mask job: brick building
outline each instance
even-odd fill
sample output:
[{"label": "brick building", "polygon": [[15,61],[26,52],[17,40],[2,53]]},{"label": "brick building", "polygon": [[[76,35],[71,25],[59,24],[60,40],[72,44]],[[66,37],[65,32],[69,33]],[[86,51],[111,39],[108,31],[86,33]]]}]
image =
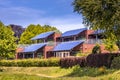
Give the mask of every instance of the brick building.
[{"label": "brick building", "polygon": [[53,31],[40,34],[36,36],[31,39],[31,40],[36,43],[31,45],[30,45],[20,48],[22,47],[17,48],[17,52],[16,57],[17,59],[26,58],[40,58],[41,56],[45,58],[54,57],[65,57],[74,56],[77,52],[81,51],[83,53],[90,53],[95,45],[97,44],[95,43],[99,43],[101,47],[102,52],[105,52],[104,47],[103,43],[102,45],[102,39],[105,37],[100,33],[104,32],[100,30],[95,31],[93,30],[89,30],[86,28],[82,28],[80,29],[79,29],[67,31],[64,33],[63,34],[57,33]]},{"label": "brick building", "polygon": [[47,55],[47,52],[52,50],[54,47],[55,45],[56,47],[56,43],[54,42],[56,42],[56,38],[61,36],[62,35],[53,31],[49,31],[51,32],[46,32],[38,35],[32,38],[31,40],[32,40],[34,44],[28,45],[23,46],[25,45],[23,45],[18,47],[16,51],[17,52],[16,57],[17,59],[30,58],[38,58],[43,57],[44,58],[51,57],[52,53],[51,55]]}]

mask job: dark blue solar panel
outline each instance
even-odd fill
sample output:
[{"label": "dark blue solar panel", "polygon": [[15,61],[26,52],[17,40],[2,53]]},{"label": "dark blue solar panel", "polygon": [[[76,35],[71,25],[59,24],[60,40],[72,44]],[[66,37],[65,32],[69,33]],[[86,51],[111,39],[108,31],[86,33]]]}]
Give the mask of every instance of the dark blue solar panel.
[{"label": "dark blue solar panel", "polygon": [[79,34],[80,33],[88,29],[86,28],[80,28],[82,29],[71,30],[66,32],[62,34],[62,37],[70,36]]},{"label": "dark blue solar panel", "polygon": [[55,32],[52,31],[50,32],[46,32],[38,35],[32,38],[31,40],[43,39],[53,34]]},{"label": "dark blue solar panel", "polygon": [[59,51],[70,50],[77,46],[78,45],[84,42],[85,41],[80,40],[82,41],[76,41],[64,42],[61,43],[56,46],[53,51]]},{"label": "dark blue solar panel", "polygon": [[41,44],[33,44],[28,46],[24,48],[23,52],[33,52],[45,46],[47,44],[43,43],[39,43]]}]

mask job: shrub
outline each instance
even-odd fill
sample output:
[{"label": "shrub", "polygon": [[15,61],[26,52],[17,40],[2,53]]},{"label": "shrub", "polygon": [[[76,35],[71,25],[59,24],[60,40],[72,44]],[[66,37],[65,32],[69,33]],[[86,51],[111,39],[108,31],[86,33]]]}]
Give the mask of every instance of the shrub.
[{"label": "shrub", "polygon": [[105,49],[109,51],[111,53],[114,51],[118,51],[119,49],[117,45],[116,46],[116,41],[112,40],[109,38],[104,40],[103,39],[104,46],[105,44]]},{"label": "shrub", "polygon": [[6,69],[4,67],[0,67],[0,72],[4,72]]},{"label": "shrub", "polygon": [[86,53],[78,52],[78,54],[77,52],[75,56],[80,57],[85,57],[89,55],[91,53]]},{"label": "shrub", "polygon": [[0,62],[0,66],[5,66],[10,67],[11,66],[24,67],[44,67],[55,66],[59,66],[59,61],[61,60],[57,59],[24,59],[20,60],[1,60]]},{"label": "shrub", "polygon": [[101,53],[100,45],[98,44],[97,44],[93,47],[92,52],[93,54],[97,54]]},{"label": "shrub", "polygon": [[111,54],[108,53],[104,54],[92,54],[88,55],[86,59],[87,65],[87,66],[92,67],[99,67],[104,66],[108,68],[110,68],[111,63],[114,57],[118,56],[120,54]]},{"label": "shrub", "polygon": [[99,68],[98,67],[98,71],[102,74],[104,74],[106,72],[106,68],[107,67],[103,66]]},{"label": "shrub", "polygon": [[76,77],[80,76],[78,77],[85,76],[89,76],[94,77],[108,73],[107,72],[107,71],[105,67],[96,68],[84,67],[82,68],[78,65],[76,65],[72,67],[72,71],[70,75],[69,73],[69,76]]},{"label": "shrub", "polygon": [[120,56],[117,57],[112,60],[111,68],[118,69],[120,69]]},{"label": "shrub", "polygon": [[86,62],[85,57],[73,57],[69,58],[61,58],[60,61],[60,67],[65,68],[71,67],[77,65],[78,65],[82,67],[86,66]]}]

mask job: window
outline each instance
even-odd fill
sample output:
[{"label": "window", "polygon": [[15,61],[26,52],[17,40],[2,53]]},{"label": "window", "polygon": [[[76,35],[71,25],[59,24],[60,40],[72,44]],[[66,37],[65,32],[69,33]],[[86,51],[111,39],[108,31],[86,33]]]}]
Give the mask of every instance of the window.
[{"label": "window", "polygon": [[41,52],[37,53],[37,57],[40,58],[44,57],[43,56],[43,54],[44,53]]}]

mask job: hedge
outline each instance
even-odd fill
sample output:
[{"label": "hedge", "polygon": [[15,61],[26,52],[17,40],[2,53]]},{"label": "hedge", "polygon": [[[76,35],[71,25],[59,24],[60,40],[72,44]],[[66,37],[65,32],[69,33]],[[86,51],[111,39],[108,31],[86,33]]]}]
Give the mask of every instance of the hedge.
[{"label": "hedge", "polygon": [[61,58],[60,61],[60,67],[65,68],[71,67],[76,65],[80,65],[82,67],[100,67],[104,66],[108,68],[112,67],[111,66],[112,61],[115,57],[120,56],[120,54],[118,53],[111,53],[113,54],[107,53],[103,53],[105,54],[90,54],[86,57],[77,57],[65,58]]},{"label": "hedge", "polygon": [[24,59],[20,60],[1,60],[0,62],[0,66],[13,67],[46,67],[59,66],[59,61],[61,60],[57,59]]},{"label": "hedge", "polygon": [[111,64],[111,63],[115,56],[116,57],[120,55],[120,54],[114,54],[116,53],[110,54],[111,53],[107,53],[103,54],[91,54],[87,56],[86,60],[87,66],[92,67],[99,67],[104,66],[108,68],[110,68]]},{"label": "hedge", "polygon": [[61,58],[60,61],[60,67],[65,68],[71,67],[76,65],[80,65],[81,67],[85,67],[86,65],[85,57],[73,57],[69,58]]},{"label": "hedge", "polygon": [[59,66],[63,68],[66,68],[71,67],[76,65],[80,65],[82,67],[88,66],[89,67],[99,67],[104,66],[108,68],[112,67],[111,66],[112,61],[114,58],[115,57],[120,56],[120,54],[113,54],[107,53],[105,54],[91,54],[86,57],[73,57],[65,58],[57,59],[59,58],[44,59],[29,59],[13,60],[1,60],[0,62],[0,66],[13,67],[50,67],[55,66],[55,67]]}]

